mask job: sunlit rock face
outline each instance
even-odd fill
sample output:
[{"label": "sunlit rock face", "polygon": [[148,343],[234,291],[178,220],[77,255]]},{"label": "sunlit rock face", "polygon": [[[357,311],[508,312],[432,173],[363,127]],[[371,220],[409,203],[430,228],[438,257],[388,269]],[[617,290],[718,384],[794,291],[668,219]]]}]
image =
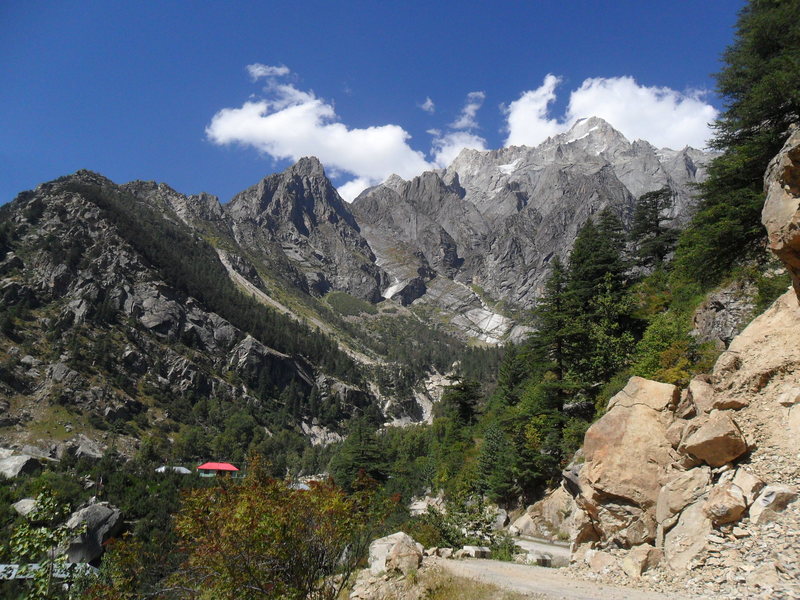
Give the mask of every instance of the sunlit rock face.
[{"label": "sunlit rock face", "polygon": [[[679,150],[657,149],[642,140],[631,142],[602,119],[590,118],[577,122],[570,131],[547,140],[535,148],[518,146],[489,151],[464,150],[447,169],[428,172],[407,182],[394,175],[382,185],[364,191],[350,207],[377,260],[395,282],[388,291],[396,293],[409,283],[416,281],[415,296],[450,312],[469,303],[458,322],[488,340],[509,334],[514,325],[489,306],[494,299],[522,308],[531,308],[540,292],[551,260],[556,256],[566,259],[579,229],[591,217],[608,207],[629,225],[638,196],[667,186],[675,194],[670,216],[675,224],[685,223],[692,203],[692,184],[703,180],[712,155],[692,148]],[[468,293],[446,284],[441,279],[464,285]]]}]

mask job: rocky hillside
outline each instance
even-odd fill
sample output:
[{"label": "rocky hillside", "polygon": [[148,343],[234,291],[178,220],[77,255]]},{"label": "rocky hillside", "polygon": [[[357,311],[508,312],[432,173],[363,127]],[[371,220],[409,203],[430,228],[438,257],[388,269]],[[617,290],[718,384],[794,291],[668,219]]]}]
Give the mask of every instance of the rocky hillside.
[{"label": "rocky hillside", "polygon": [[537,147],[513,147],[487,152],[464,150],[446,170],[425,173],[408,182],[394,176],[382,185],[363,192],[351,206],[364,235],[393,283],[384,293],[387,298],[398,294],[404,303],[416,301],[438,308],[457,326],[482,339],[495,342],[510,334],[515,338],[513,308],[530,308],[540,294],[550,261],[556,256],[565,259],[580,228],[590,217],[609,207],[629,227],[637,199],[647,192],[669,187],[674,197],[671,215],[674,224],[686,223],[692,203],[692,185],[705,179],[705,168],[714,156],[688,147],[680,151],[657,149],[642,140],[631,142],[602,119],[592,118],[577,122],[570,131],[547,140]]},{"label": "rocky hillside", "polygon": [[[186,199],[165,186],[137,183],[121,187],[98,175],[84,171],[38,187],[3,207],[2,246],[2,368],[0,384],[3,439],[8,443],[65,443],[82,433],[100,430],[106,440],[113,431],[119,450],[131,452],[137,439],[153,428],[171,431],[213,420],[208,411],[222,420],[245,408],[258,425],[268,428],[310,422],[329,406],[331,425],[355,410],[377,405],[377,397],[367,392],[359,366],[333,341],[239,291],[213,246],[185,221],[199,217],[222,220],[216,199],[205,196]],[[254,273],[252,265],[243,264],[242,271]]]},{"label": "rocky hillside", "polygon": [[[626,580],[676,593],[732,598],[800,598],[800,503],[796,502],[800,488],[800,351],[796,342],[800,327],[798,289],[788,291],[732,341],[709,374],[696,377],[686,389],[635,377],[612,399],[605,414],[587,431],[582,450],[564,476],[562,487],[532,507],[514,525],[518,531],[571,537],[575,575],[612,580]],[[800,133],[796,130],[768,169],[765,182],[767,197],[762,217],[772,248],[795,275],[799,257],[797,228]]]}]

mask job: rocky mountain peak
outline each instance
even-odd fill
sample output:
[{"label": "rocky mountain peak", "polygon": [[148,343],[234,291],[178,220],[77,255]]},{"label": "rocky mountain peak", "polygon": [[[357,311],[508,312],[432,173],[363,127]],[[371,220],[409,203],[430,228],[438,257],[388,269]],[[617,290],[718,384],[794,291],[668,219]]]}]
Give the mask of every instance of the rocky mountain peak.
[{"label": "rocky mountain peak", "polygon": [[293,165],[286,170],[285,173],[290,173],[295,176],[310,178],[326,178],[323,166],[317,158],[313,156],[301,158]]}]

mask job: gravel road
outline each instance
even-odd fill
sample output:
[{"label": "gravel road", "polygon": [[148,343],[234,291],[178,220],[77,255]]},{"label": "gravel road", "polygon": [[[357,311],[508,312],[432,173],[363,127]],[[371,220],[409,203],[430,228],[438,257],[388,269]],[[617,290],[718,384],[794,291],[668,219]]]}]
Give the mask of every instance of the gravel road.
[{"label": "gravel road", "polygon": [[612,586],[570,578],[560,573],[555,569],[482,559],[447,560],[443,559],[435,559],[437,564],[454,575],[477,580],[499,586],[506,589],[526,594],[538,600],[680,600],[680,596],[668,595],[629,588]]}]

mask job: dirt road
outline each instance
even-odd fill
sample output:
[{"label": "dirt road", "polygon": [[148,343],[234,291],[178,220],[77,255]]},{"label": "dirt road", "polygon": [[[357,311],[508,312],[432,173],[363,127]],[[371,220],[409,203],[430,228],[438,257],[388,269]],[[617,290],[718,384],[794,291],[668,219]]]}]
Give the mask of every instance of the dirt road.
[{"label": "dirt road", "polygon": [[435,559],[437,564],[451,574],[496,585],[506,589],[530,595],[539,600],[680,600],[681,596],[667,595],[628,588],[605,585],[571,578],[561,574],[555,569],[482,559],[447,560],[443,559]]}]

